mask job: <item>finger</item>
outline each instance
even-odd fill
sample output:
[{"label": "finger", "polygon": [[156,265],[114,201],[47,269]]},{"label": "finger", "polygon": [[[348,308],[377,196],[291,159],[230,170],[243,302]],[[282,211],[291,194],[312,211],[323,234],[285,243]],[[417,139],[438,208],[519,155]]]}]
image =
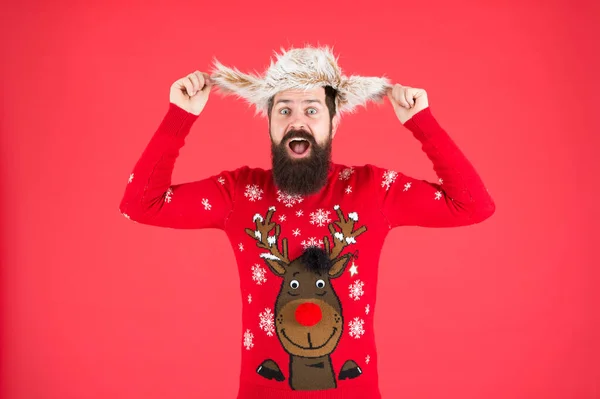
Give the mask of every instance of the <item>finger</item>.
[{"label": "finger", "polygon": [[198,82],[198,90],[203,90],[205,85],[205,79],[203,75],[200,71],[195,71],[193,74],[196,78]]},{"label": "finger", "polygon": [[406,102],[408,103],[411,108],[413,107],[415,102],[414,99],[414,95],[416,90],[411,88],[407,88],[404,92]]},{"label": "finger", "polygon": [[193,88],[194,93],[192,95],[194,94],[201,89],[200,83],[197,76],[193,73],[188,76],[188,77],[191,82],[192,82]]},{"label": "finger", "polygon": [[394,97],[401,106],[408,109],[410,107],[406,99],[405,94],[405,88],[399,85],[398,85],[394,87]]},{"label": "finger", "polygon": [[210,90],[214,84],[214,82],[211,78],[209,74],[199,72],[200,76],[202,76],[202,77],[204,84],[203,89],[202,87],[203,92],[205,90],[211,91]]},{"label": "finger", "polygon": [[190,79],[189,78],[185,78],[183,79],[182,80],[182,84],[183,84],[185,88],[187,93],[190,97],[194,95],[193,85]]}]

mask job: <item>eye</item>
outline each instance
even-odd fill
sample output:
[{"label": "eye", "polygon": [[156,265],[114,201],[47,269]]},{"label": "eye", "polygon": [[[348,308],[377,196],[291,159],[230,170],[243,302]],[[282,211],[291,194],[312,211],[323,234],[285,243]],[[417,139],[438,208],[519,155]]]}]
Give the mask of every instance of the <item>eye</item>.
[{"label": "eye", "polygon": [[[314,108],[309,108],[308,111],[309,114],[313,115],[317,113],[317,110]],[[314,112],[311,112],[312,111]]]},{"label": "eye", "polygon": [[295,289],[299,288],[300,283],[299,282],[298,280],[292,280],[290,283],[290,287],[295,290]]},{"label": "eye", "polygon": [[279,113],[283,115],[285,115],[289,114],[289,110],[288,108],[284,108],[280,110]]},{"label": "eye", "polygon": [[317,288],[324,288],[325,286],[325,281],[321,279],[320,279],[316,281],[316,284]]}]

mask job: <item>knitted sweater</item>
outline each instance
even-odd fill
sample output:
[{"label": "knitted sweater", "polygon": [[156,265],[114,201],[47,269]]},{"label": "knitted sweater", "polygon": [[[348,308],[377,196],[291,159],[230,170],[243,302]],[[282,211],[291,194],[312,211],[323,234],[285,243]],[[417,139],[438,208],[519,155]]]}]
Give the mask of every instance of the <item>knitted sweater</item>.
[{"label": "knitted sweater", "polygon": [[[139,223],[180,229],[219,228],[225,231],[235,252],[243,297],[242,326],[239,342],[242,358],[238,399],[302,398],[327,399],[379,398],[377,358],[373,327],[379,258],[385,237],[392,228],[399,226],[452,227],[479,223],[494,214],[495,205],[477,172],[432,115],[430,108],[420,111],[404,124],[422,144],[422,148],[431,161],[440,181],[433,183],[369,164],[361,166],[332,164],[326,185],[316,194],[303,196],[282,192],[274,184],[270,170],[242,167],[193,182],[173,185],[171,180],[174,164],[185,139],[197,117],[170,103],[167,113],[132,171],[119,209],[126,218]],[[324,249],[330,261],[330,269],[307,268],[307,255],[313,247]]]}]

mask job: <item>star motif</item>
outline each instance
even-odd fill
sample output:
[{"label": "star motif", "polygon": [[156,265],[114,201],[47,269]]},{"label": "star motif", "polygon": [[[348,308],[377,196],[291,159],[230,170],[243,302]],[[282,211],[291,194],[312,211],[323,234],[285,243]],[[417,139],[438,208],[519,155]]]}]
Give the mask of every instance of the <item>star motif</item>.
[{"label": "star motif", "polygon": [[351,267],[349,269],[351,276],[353,276],[358,273],[357,269],[357,265],[353,264],[355,263],[353,262]]}]

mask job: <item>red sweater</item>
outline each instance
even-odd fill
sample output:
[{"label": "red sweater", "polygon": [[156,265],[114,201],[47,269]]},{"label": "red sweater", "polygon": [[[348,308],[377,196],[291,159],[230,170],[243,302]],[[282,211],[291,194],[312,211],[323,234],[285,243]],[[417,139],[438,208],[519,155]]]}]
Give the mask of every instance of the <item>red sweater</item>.
[{"label": "red sweater", "polygon": [[[399,226],[452,227],[478,223],[493,215],[495,205],[475,169],[433,117],[430,108],[420,111],[404,124],[422,144],[422,149],[431,160],[440,181],[434,183],[415,179],[398,172],[368,164],[363,166],[332,165],[326,186],[316,194],[307,196],[289,195],[276,189],[270,170],[246,167],[224,172],[195,182],[172,184],[172,172],[181,147],[197,117],[170,103],[166,115],[131,173],[120,208],[126,218],[145,224],[182,229],[219,228],[225,231],[234,249],[239,271],[243,301],[243,325],[239,340],[242,358],[238,399],[302,398],[323,399],[381,398],[378,387],[377,356],[373,328],[379,257],[385,237],[392,228]],[[316,247],[323,248],[331,261],[329,270],[316,271],[306,267],[307,260],[302,256],[304,248]]]}]

